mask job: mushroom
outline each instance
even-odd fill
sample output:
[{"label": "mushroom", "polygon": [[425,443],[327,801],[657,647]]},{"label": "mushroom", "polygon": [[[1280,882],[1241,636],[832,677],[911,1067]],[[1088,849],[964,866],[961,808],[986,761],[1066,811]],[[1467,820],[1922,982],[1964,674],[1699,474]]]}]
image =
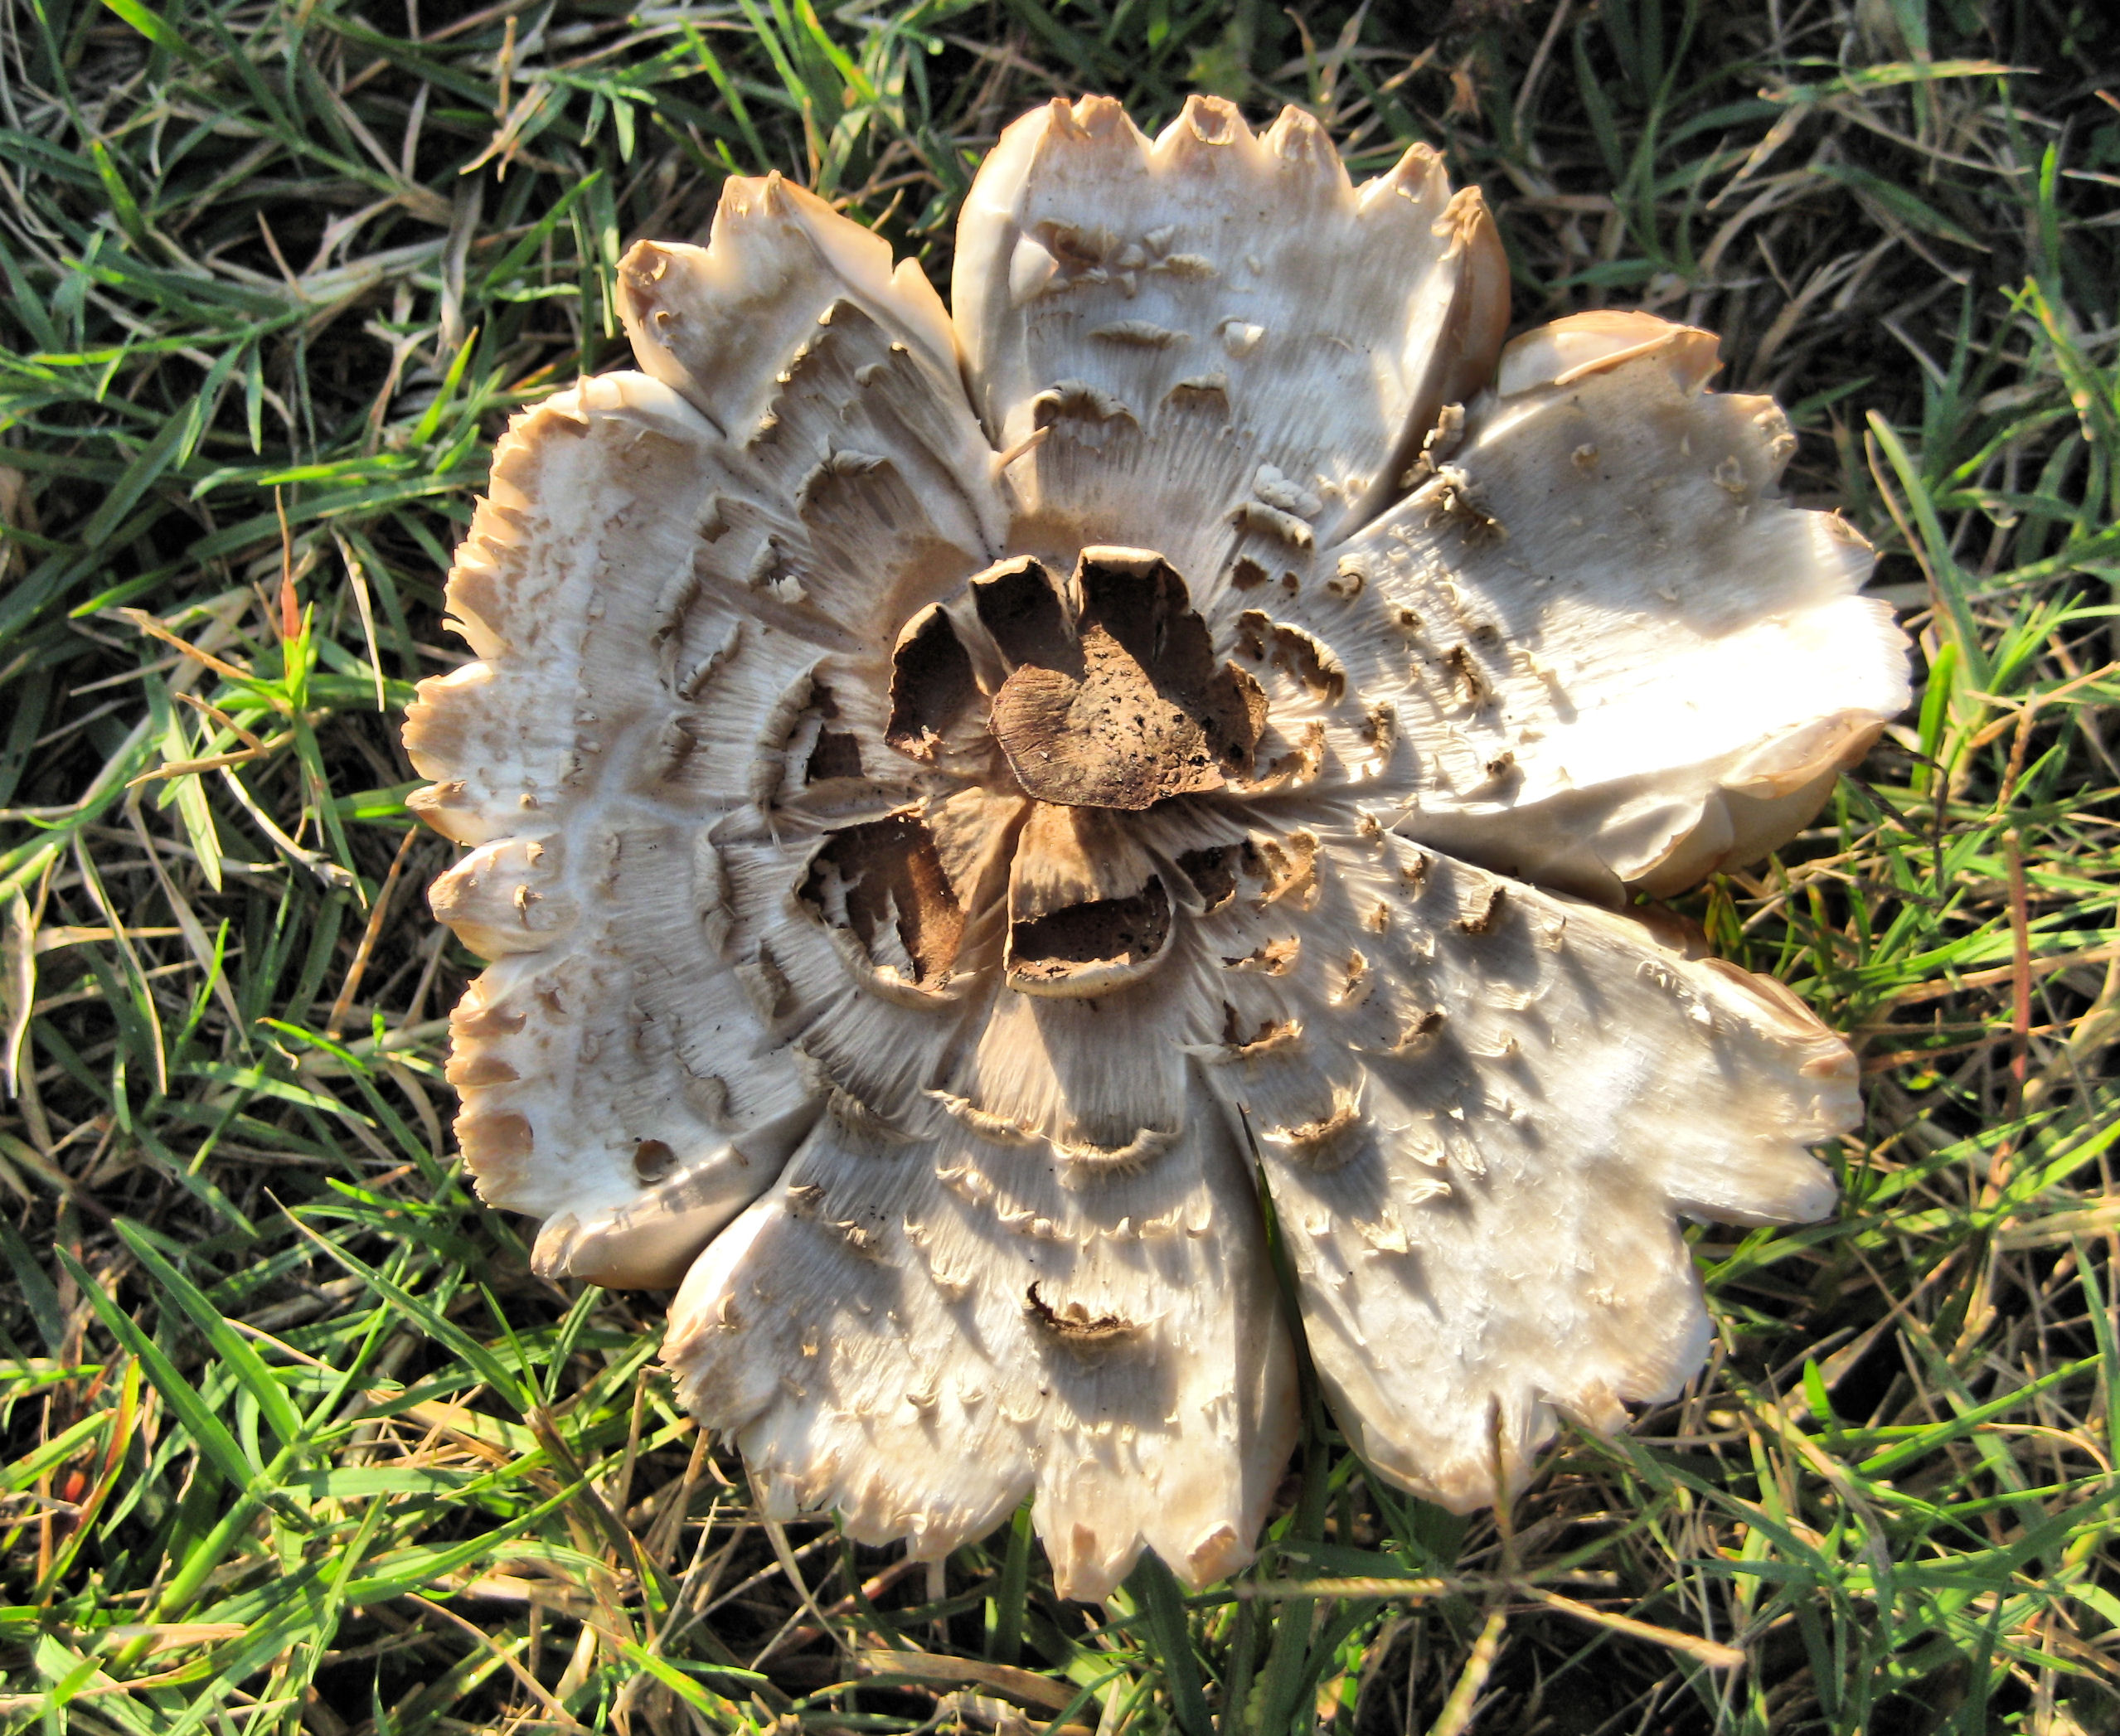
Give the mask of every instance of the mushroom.
[{"label": "mushroom", "polygon": [[1779,985],[1671,945],[1625,909],[1786,841],[1908,698],[1907,655],[1854,531],[1778,494],[1794,439],[1769,400],[1710,391],[1715,338],[1641,313],[1564,318],[1506,343],[1506,262],[1477,191],[1453,192],[1426,147],[1357,189],[1315,120],[1293,109],[1255,135],[1228,104],[1199,97],[1154,141],[1095,97],[1018,119],[980,169],[960,223],[951,310],[885,243],[778,177],[727,182],[709,246],[639,244],[620,264],[619,299],[639,369],[589,378],[516,418],[449,582],[449,609],[476,660],[424,684],[405,726],[424,817],[469,851],[433,889],[434,911],[491,963],[453,1016],[458,1139],[486,1200],[542,1219],[538,1269],[612,1285],[677,1286],[665,1357],[691,1411],[740,1445],[774,1516],[835,1506],[852,1536],[939,1558],[1031,1499],[1063,1595],[1103,1597],[1147,1546],[1195,1587],[1245,1563],[1295,1433],[1294,1356],[1267,1258],[1262,1182],[1293,1270],[1309,1350],[1341,1428],[1380,1472],[1458,1511],[1504,1499],[1565,1414],[1597,1429],[1676,1392],[1701,1361],[1710,1326],[1678,1220],[1783,1224],[1828,1213],[1835,1186],[1807,1149],[1857,1119],[1850,1052]]}]

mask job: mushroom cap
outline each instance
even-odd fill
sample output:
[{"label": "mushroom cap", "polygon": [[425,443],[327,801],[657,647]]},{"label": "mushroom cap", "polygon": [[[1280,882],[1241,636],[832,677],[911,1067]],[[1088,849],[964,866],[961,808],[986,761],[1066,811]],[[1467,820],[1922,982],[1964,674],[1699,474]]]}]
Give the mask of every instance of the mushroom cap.
[{"label": "mushroom cap", "polygon": [[1508,266],[1477,189],[1453,193],[1426,147],[1356,188],[1316,121],[1294,109],[1256,134],[1227,103],[1197,98],[1153,141],[1104,98],[1041,108],[1011,125],[978,172],[962,215],[950,308],[881,240],[779,177],[728,182],[708,246],[641,243],[620,264],[619,303],[639,368],[586,379],[515,419],[448,584],[449,612],[475,660],[421,685],[405,739],[429,787],[411,805],[468,851],[431,890],[435,914],[491,963],[452,1017],[458,1137],[485,1199],[544,1219],[535,1259],[546,1274],[677,1289],[665,1355],[689,1406],[741,1445],[774,1515],[837,1506],[854,1537],[939,1557],[1031,1499],[1063,1595],[1103,1597],[1147,1546],[1196,1587],[1245,1563],[1295,1433],[1294,1355],[1267,1253],[1262,1187],[1287,1250],[1311,1355],[1346,1434],[1380,1473],[1459,1510],[1506,1496],[1565,1414],[1598,1429],[1678,1390],[1701,1360],[1709,1322],[1678,1219],[1782,1224],[1828,1213],[1834,1185],[1808,1151],[1860,1115],[1849,1051],[1781,986],[1672,946],[1621,907],[1762,855],[1792,836],[1908,696],[1906,655],[1853,531],[1778,493],[1793,437],[1769,400],[1713,392],[1714,337],[1640,313],[1577,315],[1506,343]]}]

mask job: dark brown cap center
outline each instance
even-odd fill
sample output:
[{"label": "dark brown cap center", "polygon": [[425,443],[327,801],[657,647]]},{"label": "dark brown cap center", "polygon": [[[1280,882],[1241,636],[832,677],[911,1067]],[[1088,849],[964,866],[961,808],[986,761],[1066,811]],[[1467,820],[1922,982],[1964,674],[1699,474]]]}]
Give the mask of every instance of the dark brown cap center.
[{"label": "dark brown cap center", "polygon": [[1255,680],[1230,664],[1215,662],[1206,624],[1191,608],[1184,583],[1158,555],[1139,550],[1094,546],[1080,555],[1070,598],[1062,598],[1044,568],[1020,561],[973,588],[982,619],[1014,667],[992,703],[991,729],[1025,792],[1037,800],[1070,806],[1141,811],[1167,798],[1212,790],[1248,773],[1266,715],[1265,696]]}]

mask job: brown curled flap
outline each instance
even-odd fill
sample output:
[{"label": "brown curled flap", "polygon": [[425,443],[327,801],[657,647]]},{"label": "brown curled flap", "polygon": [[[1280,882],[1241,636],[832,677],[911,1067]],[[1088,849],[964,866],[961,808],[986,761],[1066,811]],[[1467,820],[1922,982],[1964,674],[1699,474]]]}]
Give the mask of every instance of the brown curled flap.
[{"label": "brown curled flap", "polygon": [[1138,1337],[1146,1328],[1112,1312],[1093,1316],[1080,1301],[1070,1301],[1055,1308],[1041,1296],[1037,1283],[1032,1283],[1026,1292],[1025,1312],[1036,1326],[1063,1346],[1078,1353],[1102,1351]]},{"label": "brown curled flap", "polygon": [[1138,975],[1158,962],[1168,945],[1172,923],[1170,900],[1160,879],[1152,879],[1138,895],[1069,906],[1035,920],[1014,924],[1011,929],[1009,973],[1011,986],[1029,992],[1095,992],[1087,985],[1115,986]]},{"label": "brown curled flap", "polygon": [[965,913],[952,895],[933,836],[917,813],[904,812],[832,832],[813,856],[798,894],[824,924],[851,933],[875,963],[895,964],[919,987],[930,987],[948,977],[956,959],[965,924]]},{"label": "brown curled flap", "polygon": [[1129,832],[1128,823],[1102,810],[1042,803],[1033,809],[1021,832],[1011,870],[1007,974],[1009,985],[1020,992],[1042,997],[1088,997],[1116,990],[1156,969],[1170,949],[1173,928],[1172,902],[1162,877]]},{"label": "brown curled flap", "polygon": [[1237,651],[1240,657],[1283,670],[1312,695],[1328,703],[1337,703],[1347,690],[1346,670],[1337,657],[1312,634],[1298,627],[1274,620],[1262,610],[1247,609],[1239,617]]},{"label": "brown curled flap", "polygon": [[1000,564],[972,579],[970,586],[977,618],[1011,667],[1031,663],[1079,672],[1079,661],[1063,602],[1046,568],[1031,557],[1021,557]]},{"label": "brown curled flap", "polygon": [[861,778],[863,769],[858,739],[848,732],[821,730],[804,766],[804,783],[813,784],[837,779]]},{"label": "brown curled flap", "polygon": [[1084,552],[1076,575],[1081,611],[1067,655],[1028,650],[994,701],[991,726],[1025,791],[1040,801],[1138,812],[1172,796],[1220,788],[1229,778],[1246,775],[1267,716],[1264,694],[1254,679],[1231,665],[1215,663],[1206,625],[1191,609],[1184,583],[1161,557],[1144,550],[1095,547]]},{"label": "brown curled flap", "polygon": [[964,711],[977,691],[971,659],[947,613],[938,605],[931,605],[916,615],[900,634],[893,653],[890,691],[891,710],[885,738],[888,747],[917,760],[932,761],[940,740]]},{"label": "brown curled flap", "polygon": [[1491,934],[1500,926],[1505,914],[1507,893],[1507,886],[1497,882],[1489,885],[1482,898],[1456,920],[1453,926],[1468,935],[1482,936]]},{"label": "brown curled flap", "polygon": [[1233,899],[1238,882],[1236,863],[1239,852],[1235,845],[1202,847],[1179,854],[1176,864],[1185,873],[1202,900],[1205,910],[1210,913]]}]

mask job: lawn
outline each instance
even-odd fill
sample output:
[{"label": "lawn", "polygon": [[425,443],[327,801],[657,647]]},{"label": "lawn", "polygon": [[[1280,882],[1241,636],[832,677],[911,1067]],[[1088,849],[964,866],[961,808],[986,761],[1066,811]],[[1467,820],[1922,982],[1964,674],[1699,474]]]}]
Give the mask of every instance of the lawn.
[{"label": "lawn", "polygon": [[[1291,1732],[2108,1732],[2120,1730],[2114,1042],[2120,1035],[2120,22],[2100,0],[1494,0],[1276,7],[1255,0],[934,0],[819,12],[806,0],[643,7],[406,0],[12,0],[0,22],[0,1241],[14,1276],[0,1300],[0,1722],[9,1730],[410,1736],[427,1730]],[[478,963],[429,918],[421,894],[454,849],[411,821],[399,720],[415,681],[464,655],[440,625],[440,583],[510,412],[625,356],[611,274],[630,240],[699,235],[727,173],[798,176],[946,280],[956,206],[1001,124],[1053,92],[1112,91],[1152,129],[1194,89],[1317,114],[1363,176],[1424,138],[1487,195],[1511,254],[1517,326],[1589,307],[1642,307],[1721,332],[1726,386],[1777,395],[1802,436],[1789,491],[1843,512],[1881,550],[1875,582],[1918,642],[1916,706],[1783,854],[1681,901],[1727,955],[1783,979],[1857,1048],[1869,1118],[1835,1150],[1840,1215],[1793,1231],[1692,1231],[1719,1331],[1708,1371],[1623,1439],[1565,1433],[1511,1512],[1458,1520],[1374,1479],[1315,1407],[1259,1565],[1193,1598],[1152,1564],[1102,1610],[1057,1602],[1026,1518],[931,1574],[814,1520],[764,1522],[734,1457],[691,1426],[656,1368],[662,1299],[534,1278],[522,1223],[478,1205],[449,1141],[444,1017]]]}]

